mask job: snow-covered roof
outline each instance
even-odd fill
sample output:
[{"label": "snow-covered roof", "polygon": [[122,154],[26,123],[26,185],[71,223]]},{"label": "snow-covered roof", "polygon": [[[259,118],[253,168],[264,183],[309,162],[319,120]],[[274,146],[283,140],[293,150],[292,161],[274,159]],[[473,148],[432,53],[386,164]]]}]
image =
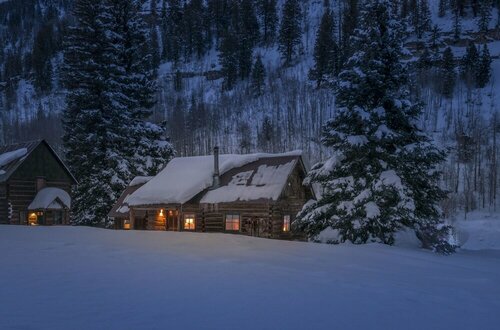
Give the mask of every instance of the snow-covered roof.
[{"label": "snow-covered roof", "polygon": [[136,176],[129,184],[129,186],[135,186],[144,184],[150,181],[153,177],[154,176]]},{"label": "snow-covered roof", "polygon": [[115,203],[112,208],[108,214],[108,217],[112,218],[121,217],[128,215],[129,209],[128,202],[129,196],[143,185],[148,182],[154,177],[150,176],[137,176],[130,182],[127,188],[123,191],[121,195]]},{"label": "snow-covered roof", "polygon": [[220,203],[238,201],[250,201],[263,199],[276,201],[280,196],[289,176],[294,168],[296,161],[292,160],[283,164],[275,165],[260,165],[255,169],[238,173],[232,176],[231,180],[228,184],[213,190],[209,190],[201,199],[200,203]]},{"label": "snow-covered roof", "polygon": [[65,191],[59,188],[52,187],[48,187],[40,190],[37,194],[34,199],[28,207],[28,210],[54,209],[69,208],[71,207],[71,199],[69,194]]},{"label": "snow-covered roof", "polygon": [[3,167],[13,161],[25,156],[27,153],[27,148],[20,148],[18,149],[0,154],[0,168]]},{"label": "snow-covered roof", "polygon": [[[214,161],[214,156],[208,156],[182,157],[172,159],[161,172],[147,183],[132,194],[128,199],[128,204],[132,206],[160,204],[181,204],[185,203],[201,192],[211,187],[213,179]],[[303,153],[300,151],[287,152],[289,153],[273,154],[260,153],[243,155],[237,154],[225,154],[219,156],[219,171],[221,176],[225,173],[233,169],[238,168],[265,158],[274,158],[290,156],[299,157]],[[263,168],[262,176],[268,174]]]}]

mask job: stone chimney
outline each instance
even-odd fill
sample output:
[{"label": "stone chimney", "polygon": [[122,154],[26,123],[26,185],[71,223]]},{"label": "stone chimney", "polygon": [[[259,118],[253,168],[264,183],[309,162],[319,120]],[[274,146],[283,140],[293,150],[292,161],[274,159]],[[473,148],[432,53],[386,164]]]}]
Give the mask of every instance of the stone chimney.
[{"label": "stone chimney", "polygon": [[219,148],[220,147],[216,146],[214,148],[214,162],[213,181],[212,188],[218,188],[220,184],[220,180],[219,163]]}]

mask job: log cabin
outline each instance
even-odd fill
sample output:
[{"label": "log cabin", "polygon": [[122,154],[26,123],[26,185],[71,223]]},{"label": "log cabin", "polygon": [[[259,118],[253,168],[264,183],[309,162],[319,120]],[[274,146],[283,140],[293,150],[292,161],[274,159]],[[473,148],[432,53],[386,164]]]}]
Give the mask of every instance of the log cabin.
[{"label": "log cabin", "polygon": [[0,146],[0,224],[41,225],[58,225],[69,224],[70,220],[71,200],[71,188],[77,182],[67,167],[48,143],[44,140],[38,140],[29,142],[4,146]]},{"label": "log cabin", "polygon": [[171,160],[163,170],[138,188],[129,188],[122,194],[127,196],[118,201],[112,211],[121,209],[128,212],[127,217],[123,219],[124,226],[117,227],[134,229],[203,232],[222,232],[269,238],[288,239],[302,239],[304,236],[291,230],[295,216],[307,201],[315,197],[313,190],[302,183],[306,175],[306,169],[300,151],[277,154],[220,155],[216,146],[213,156],[178,157]]}]

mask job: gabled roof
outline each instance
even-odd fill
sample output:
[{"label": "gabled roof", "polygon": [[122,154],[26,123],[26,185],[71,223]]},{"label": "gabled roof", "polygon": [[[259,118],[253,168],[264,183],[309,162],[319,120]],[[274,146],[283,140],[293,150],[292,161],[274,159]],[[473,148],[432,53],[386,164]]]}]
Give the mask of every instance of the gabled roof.
[{"label": "gabled roof", "polygon": [[[214,165],[214,156],[181,157],[172,159],[163,170],[150,181],[136,191],[127,199],[130,206],[150,205],[161,204],[184,204],[199,194],[212,186]],[[262,153],[241,155],[233,154],[219,155],[219,171],[222,178],[226,173],[234,169],[241,168],[249,164],[253,163],[265,165],[269,162],[276,161],[280,159],[285,160],[285,164],[297,159],[301,159],[301,151],[278,154],[266,154]],[[263,174],[267,176],[261,180],[273,180],[263,168],[258,175]],[[265,181],[258,184],[258,186],[265,185]],[[283,164],[278,162],[278,166]]]},{"label": "gabled roof", "polygon": [[61,166],[67,173],[73,181],[73,183],[77,183],[77,181],[70,171],[54,150],[52,148],[45,140],[36,140],[32,141],[15,144],[0,146],[0,159],[4,156],[10,160],[7,162],[0,162],[0,182],[6,182],[10,177],[17,169],[39,145],[42,144],[46,145],[48,149]]},{"label": "gabled roof", "polygon": [[141,187],[146,183],[154,177],[138,176],[133,179],[117,200],[108,214],[108,217],[113,218],[128,216],[129,207],[128,206],[128,200],[131,194]]},{"label": "gabled roof", "polygon": [[42,189],[38,192],[33,200],[28,207],[28,210],[41,210],[52,209],[71,208],[71,199],[69,194],[65,191],[59,188],[52,187],[48,187]]}]

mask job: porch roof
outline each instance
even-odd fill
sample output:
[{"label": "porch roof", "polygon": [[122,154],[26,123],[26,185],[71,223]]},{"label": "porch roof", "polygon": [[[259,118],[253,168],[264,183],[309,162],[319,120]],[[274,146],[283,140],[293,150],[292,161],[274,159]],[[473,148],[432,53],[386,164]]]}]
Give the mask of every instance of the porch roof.
[{"label": "porch roof", "polygon": [[28,207],[28,210],[37,210],[54,209],[71,208],[71,199],[69,194],[65,191],[61,189],[53,187],[48,187],[40,190],[37,194],[34,199]]}]

